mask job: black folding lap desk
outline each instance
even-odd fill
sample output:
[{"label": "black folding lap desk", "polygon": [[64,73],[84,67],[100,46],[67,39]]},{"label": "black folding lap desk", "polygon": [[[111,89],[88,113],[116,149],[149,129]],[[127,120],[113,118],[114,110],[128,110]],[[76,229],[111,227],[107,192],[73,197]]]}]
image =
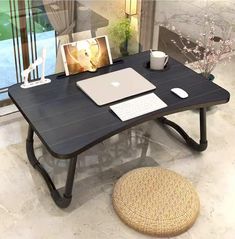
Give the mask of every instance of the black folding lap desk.
[{"label": "black folding lap desk", "polygon": [[[59,207],[64,208],[70,204],[72,197],[72,190],[77,159],[77,155],[109,137],[133,126],[149,120],[156,119],[172,127],[182,135],[188,145],[197,151],[201,151],[205,150],[207,146],[206,131],[206,112],[205,108],[209,106],[228,102],[230,96],[228,92],[222,88],[204,78],[173,59],[169,59],[168,65],[164,71],[153,71],[148,68],[149,52],[145,52],[124,58],[110,66],[99,69],[96,73],[91,73],[87,72],[68,77],[60,78],[56,75],[48,76],[53,81],[49,84],[27,89],[22,89],[18,83],[9,88],[9,95],[29,124],[28,135],[26,142],[26,146],[28,158],[33,167],[39,171],[45,180],[51,193],[52,198]],[[154,92],[169,106],[167,107],[145,115],[123,122],[109,109],[109,105],[99,107],[76,86],[76,81],[122,69],[127,67],[131,67],[151,82],[157,86]],[[58,158],[70,159],[70,161],[64,194],[62,196],[55,187],[51,179],[45,170],[35,157],[33,146],[33,136],[35,132],[51,154]],[[194,108],[199,108],[200,120],[200,142],[197,143],[187,135],[183,129],[163,116],[182,111],[193,109]],[[182,99],[173,94],[170,89],[176,87],[183,88],[189,95],[188,99]]]}]

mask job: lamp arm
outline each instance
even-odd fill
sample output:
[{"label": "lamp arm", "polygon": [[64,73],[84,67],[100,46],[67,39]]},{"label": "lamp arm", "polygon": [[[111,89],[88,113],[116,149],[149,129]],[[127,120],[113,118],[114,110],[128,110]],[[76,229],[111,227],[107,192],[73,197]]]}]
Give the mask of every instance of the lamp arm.
[{"label": "lamp arm", "polygon": [[28,85],[26,84],[28,84],[28,79],[30,71],[31,73],[32,65],[30,65],[26,70],[22,71],[21,76],[22,74],[24,84]]},{"label": "lamp arm", "polygon": [[[46,49],[44,48],[43,47],[42,56],[40,57],[25,70],[21,73],[22,76],[24,80],[24,84],[21,85],[21,88],[29,88],[40,85],[46,84],[51,82],[51,80],[45,78],[45,67],[46,53]],[[37,66],[41,65],[42,63],[42,68],[41,79],[39,80],[29,82],[28,80],[29,74],[31,71],[35,70]]]},{"label": "lamp arm", "polygon": [[41,76],[41,80],[44,81],[45,79],[45,68],[46,54],[46,48],[43,48],[42,53],[42,58],[41,56],[42,60],[42,67]]}]

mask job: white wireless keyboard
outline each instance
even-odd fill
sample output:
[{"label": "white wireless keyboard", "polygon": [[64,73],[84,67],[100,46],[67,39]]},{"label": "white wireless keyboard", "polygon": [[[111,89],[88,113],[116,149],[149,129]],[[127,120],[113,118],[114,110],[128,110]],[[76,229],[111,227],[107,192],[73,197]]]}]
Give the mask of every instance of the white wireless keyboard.
[{"label": "white wireless keyboard", "polygon": [[152,93],[145,95],[132,99],[110,106],[111,110],[123,121],[126,121],[145,114],[155,111],[162,108],[167,107],[167,103],[166,105],[156,94]]}]

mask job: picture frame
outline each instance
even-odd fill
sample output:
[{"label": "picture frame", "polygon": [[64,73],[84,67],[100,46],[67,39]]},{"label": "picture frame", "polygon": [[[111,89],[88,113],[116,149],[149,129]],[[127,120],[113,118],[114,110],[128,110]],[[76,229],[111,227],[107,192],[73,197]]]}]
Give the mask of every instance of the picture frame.
[{"label": "picture frame", "polygon": [[78,41],[61,45],[61,52],[63,60],[66,77],[67,76],[75,74],[86,71],[95,71],[99,68],[108,65],[113,64],[109,43],[108,39],[109,38],[105,35],[97,37]]}]

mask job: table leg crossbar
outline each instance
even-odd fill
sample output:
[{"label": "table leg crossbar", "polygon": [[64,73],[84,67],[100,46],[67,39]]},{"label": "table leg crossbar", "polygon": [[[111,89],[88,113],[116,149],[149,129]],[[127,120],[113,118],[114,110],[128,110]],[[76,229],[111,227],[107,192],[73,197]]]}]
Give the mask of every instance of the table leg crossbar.
[{"label": "table leg crossbar", "polygon": [[207,144],[206,125],[206,109],[204,108],[200,108],[200,139],[199,143],[198,143],[190,137],[189,136],[180,126],[164,117],[162,117],[158,119],[161,123],[169,126],[176,130],[183,138],[188,146],[194,150],[199,152],[203,151],[207,148],[208,142]]},{"label": "table leg crossbar", "polygon": [[71,158],[70,160],[67,177],[66,181],[65,188],[63,195],[61,195],[59,191],[56,188],[51,178],[47,172],[37,159],[34,152],[34,145],[33,147],[34,142],[33,137],[34,133],[33,129],[29,126],[28,131],[28,136],[26,142],[26,149],[28,158],[32,166],[41,174],[45,181],[48,187],[52,197],[57,206],[61,208],[65,208],[69,206],[71,202],[72,198],[72,191],[77,160],[77,157]]}]

